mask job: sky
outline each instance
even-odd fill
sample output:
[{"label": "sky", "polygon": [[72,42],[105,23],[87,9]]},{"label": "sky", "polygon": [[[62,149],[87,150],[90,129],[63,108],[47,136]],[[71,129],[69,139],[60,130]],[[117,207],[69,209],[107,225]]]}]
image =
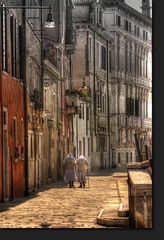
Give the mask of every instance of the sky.
[{"label": "sky", "polygon": [[[125,0],[126,3],[135,9],[140,12],[142,12],[142,11],[140,7],[142,6],[142,0]],[[150,0],[150,5],[152,8],[152,0]],[[151,11],[151,17],[152,15],[152,9]]]}]

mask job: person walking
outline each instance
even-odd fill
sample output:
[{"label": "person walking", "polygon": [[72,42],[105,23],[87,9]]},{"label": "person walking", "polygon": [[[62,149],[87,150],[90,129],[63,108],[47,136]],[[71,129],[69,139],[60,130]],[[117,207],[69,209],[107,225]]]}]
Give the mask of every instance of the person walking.
[{"label": "person walking", "polygon": [[80,186],[80,188],[85,187],[86,181],[86,174],[87,170],[89,167],[89,163],[86,158],[82,155],[78,158],[77,163],[77,169],[78,177],[78,181],[80,184],[79,188]]},{"label": "person walking", "polygon": [[63,166],[64,168],[64,181],[67,183],[69,183],[69,187],[74,187],[74,181],[76,181],[76,162],[75,158],[74,158],[72,153],[69,153],[67,157],[64,160]]}]

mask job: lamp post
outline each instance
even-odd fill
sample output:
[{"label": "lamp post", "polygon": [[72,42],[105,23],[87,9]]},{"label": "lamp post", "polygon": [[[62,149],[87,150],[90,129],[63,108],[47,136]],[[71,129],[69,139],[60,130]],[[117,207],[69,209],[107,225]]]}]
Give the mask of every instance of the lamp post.
[{"label": "lamp post", "polygon": [[[22,12],[23,34],[22,39],[23,37],[22,46],[23,44],[22,59],[23,63],[22,64],[22,68],[23,88],[24,108],[24,121],[25,145],[25,196],[29,195],[28,176],[28,116],[27,93],[27,89],[26,68],[26,10],[30,9],[34,10],[35,9],[41,10],[41,25],[40,23],[41,30],[40,28],[41,34],[41,76],[40,74],[41,82],[41,88],[43,88],[44,66],[43,45],[43,27],[42,14],[42,10],[49,10],[46,21],[44,23],[44,27],[47,28],[54,28],[55,26],[51,10],[51,6],[42,6],[42,0],[41,2],[41,6],[27,6],[26,4],[26,0],[23,0],[23,2],[22,6],[7,6],[3,4],[0,4],[0,10],[1,12],[5,11],[5,14],[9,13],[9,9],[23,10]],[[43,109],[43,94],[42,92],[41,99],[42,107]]]}]

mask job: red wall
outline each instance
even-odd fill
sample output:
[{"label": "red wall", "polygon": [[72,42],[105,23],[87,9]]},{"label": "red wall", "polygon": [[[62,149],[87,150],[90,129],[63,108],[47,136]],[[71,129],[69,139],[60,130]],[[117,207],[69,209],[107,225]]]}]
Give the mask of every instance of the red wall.
[{"label": "red wall", "polygon": [[[3,75],[2,80],[2,101],[3,107],[7,108],[8,112],[8,140],[9,154],[8,158],[9,164],[9,192],[11,195],[11,184],[12,180],[11,177],[13,173],[13,184],[14,196],[16,197],[20,196],[24,194],[24,162],[25,161],[20,158],[18,158],[18,162],[14,162],[14,155],[13,134],[13,117],[15,116],[17,119],[17,148],[18,146],[18,149],[21,144],[21,119],[23,119],[23,130],[24,128],[24,119],[23,98],[23,84],[19,81],[14,79],[7,73]],[[13,160],[12,168],[11,165],[11,156]],[[23,142],[23,146],[24,148],[24,140]]]}]

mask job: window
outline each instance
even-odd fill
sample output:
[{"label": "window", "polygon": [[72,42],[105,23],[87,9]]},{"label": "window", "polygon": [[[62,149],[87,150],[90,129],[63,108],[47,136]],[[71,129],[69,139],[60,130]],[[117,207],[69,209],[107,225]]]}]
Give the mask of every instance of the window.
[{"label": "window", "polygon": [[87,106],[86,109],[86,120],[89,120],[89,106]]},{"label": "window", "polygon": [[131,34],[131,22],[129,22],[129,31]]},{"label": "window", "polygon": [[104,113],[107,114],[107,98],[105,93],[104,104]]},{"label": "window", "polygon": [[92,40],[90,36],[89,41],[89,60],[91,64],[92,58]]},{"label": "window", "polygon": [[80,119],[84,119],[84,103],[80,103],[80,112],[79,117]]},{"label": "window", "polygon": [[135,102],[134,98],[127,97],[126,100],[126,115],[136,116],[135,115]]},{"label": "window", "polygon": [[135,116],[138,117],[139,117],[139,100],[137,99],[135,99]]},{"label": "window", "polygon": [[133,160],[133,156],[131,151],[130,156],[131,163]]},{"label": "window", "polygon": [[22,26],[19,26],[19,75],[20,79],[23,79],[23,64],[22,66],[23,62],[23,30]]},{"label": "window", "polygon": [[121,162],[120,153],[118,153],[118,163],[120,163]]},{"label": "window", "polygon": [[88,156],[90,156],[90,139],[88,137]]},{"label": "window", "polygon": [[147,115],[144,117],[148,118],[148,102],[146,100],[146,111],[145,115]]},{"label": "window", "polygon": [[129,26],[129,25],[127,20],[124,20],[124,24],[125,30],[127,30],[128,32]]},{"label": "window", "polygon": [[126,152],[126,161],[128,164],[128,152]]},{"label": "window", "polygon": [[[89,73],[89,61],[88,63],[89,57],[89,50],[87,45],[85,45],[85,52],[86,66],[86,75],[90,74]],[[73,66],[72,64],[72,68],[73,70]]]},{"label": "window", "polygon": [[130,98],[130,115],[134,116],[134,98]]},{"label": "window", "polygon": [[83,154],[85,157],[85,138],[83,138]]},{"label": "window", "polygon": [[111,74],[111,66],[112,68],[111,61],[111,51],[109,51],[109,58],[108,56],[109,60],[109,71]]},{"label": "window", "polygon": [[126,48],[125,53],[125,71],[128,71],[128,52]]},{"label": "window", "polygon": [[14,153],[14,159],[17,159],[19,155],[19,151],[17,145],[17,120],[15,116],[13,119],[13,139]]},{"label": "window", "polygon": [[146,42],[148,39],[148,33],[146,31]]},{"label": "window", "polygon": [[19,43],[20,39],[20,27],[18,22],[16,19],[15,24],[16,24],[15,29],[16,33],[15,34],[15,41],[16,41],[15,45],[16,49],[15,48],[16,60],[16,64],[15,62],[16,66],[15,65],[16,72],[16,76],[19,80],[20,76],[20,59],[21,61],[20,56],[21,52],[20,51],[20,41]]},{"label": "window", "polygon": [[101,68],[105,70],[106,70],[106,49],[103,45],[101,48],[102,51],[100,52],[102,53],[101,58],[101,66],[102,64]]},{"label": "window", "polygon": [[21,121],[21,150],[20,151],[21,155],[21,159],[25,158],[24,157],[24,123],[22,118]]},{"label": "window", "polygon": [[146,60],[146,79],[148,76],[148,62]]},{"label": "window", "polygon": [[16,21],[13,16],[10,16],[10,27],[11,43],[11,54],[12,70],[12,75],[15,76],[16,76]]},{"label": "window", "polygon": [[7,126],[7,111],[3,111],[3,125],[6,126]]},{"label": "window", "polygon": [[145,40],[145,30],[143,30],[143,40]]},{"label": "window", "polygon": [[140,58],[140,76],[142,76],[142,58]]},{"label": "window", "polygon": [[97,7],[97,24],[99,21],[99,9]]},{"label": "window", "polygon": [[116,18],[116,24],[117,26],[121,26],[121,17],[117,15]]},{"label": "window", "polygon": [[13,119],[13,137],[14,147],[16,147],[17,143],[17,120],[15,116]]},{"label": "window", "polygon": [[132,72],[132,52],[130,52],[130,70],[128,71]]},{"label": "window", "polygon": [[[5,11],[6,10],[2,11],[1,17],[1,21],[2,35],[2,59],[3,65],[2,63],[3,70],[7,71],[8,69],[8,59],[7,52],[8,46],[7,42],[8,44],[7,31],[7,15]],[[3,5],[4,7],[4,4]]]},{"label": "window", "polygon": [[118,45],[117,50],[117,67],[119,70],[120,66],[120,47]]},{"label": "window", "polygon": [[135,24],[134,29],[134,34],[137,35],[137,26]]},{"label": "window", "polygon": [[79,142],[79,155],[83,154],[82,153],[82,144],[80,140]]},{"label": "window", "polygon": [[99,10],[99,23],[102,24],[102,12],[103,11]]},{"label": "window", "polygon": [[[103,152],[106,152],[107,150],[107,138],[104,136],[102,136],[101,139],[101,148]],[[104,129],[104,133],[106,131],[105,127]]]},{"label": "window", "polygon": [[96,46],[96,64],[98,68],[100,65],[100,53],[99,44],[97,41]]},{"label": "window", "polygon": [[29,156],[32,160],[34,157],[34,135],[29,133],[28,144],[29,149],[28,147],[29,155]]},{"label": "window", "polygon": [[137,31],[137,36],[140,36],[140,28],[138,26]]},{"label": "window", "polygon": [[126,115],[130,115],[130,98],[128,96],[126,99]]},{"label": "window", "polygon": [[97,135],[96,140],[96,152],[99,152],[100,150],[99,135],[98,137]]},{"label": "window", "polygon": [[91,152],[93,152],[93,136],[91,136]]}]

